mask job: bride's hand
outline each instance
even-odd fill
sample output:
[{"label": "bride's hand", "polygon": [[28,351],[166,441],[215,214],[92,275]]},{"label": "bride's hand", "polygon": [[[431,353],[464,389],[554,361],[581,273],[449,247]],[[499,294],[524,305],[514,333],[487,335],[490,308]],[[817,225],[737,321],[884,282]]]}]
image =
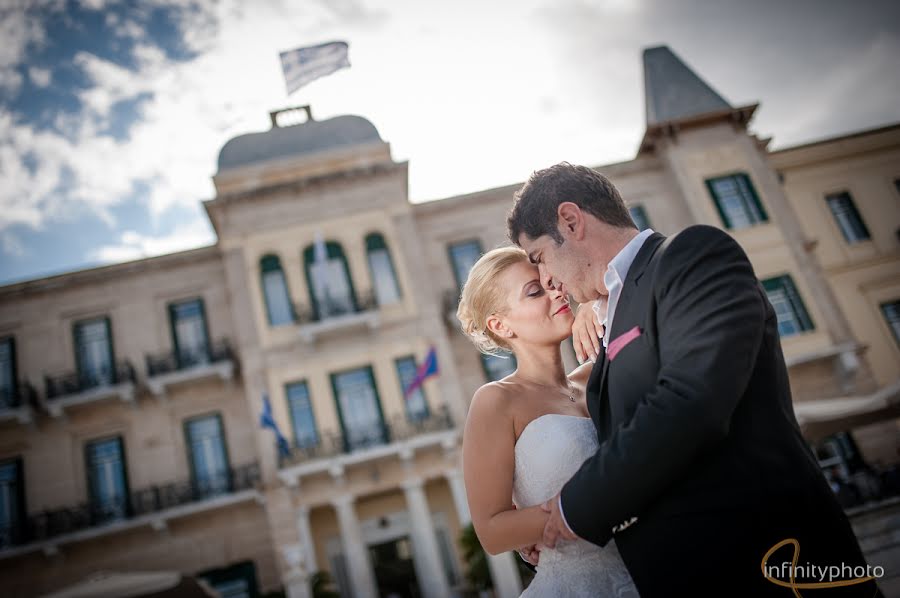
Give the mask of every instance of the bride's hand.
[{"label": "bride's hand", "polygon": [[[572,327],[573,347],[579,363],[583,363],[589,359],[594,362],[600,353],[600,338],[604,335],[603,327],[598,321],[592,306],[594,302],[589,302],[578,305]],[[607,298],[604,296],[595,301],[600,302],[601,314],[605,314]]]}]

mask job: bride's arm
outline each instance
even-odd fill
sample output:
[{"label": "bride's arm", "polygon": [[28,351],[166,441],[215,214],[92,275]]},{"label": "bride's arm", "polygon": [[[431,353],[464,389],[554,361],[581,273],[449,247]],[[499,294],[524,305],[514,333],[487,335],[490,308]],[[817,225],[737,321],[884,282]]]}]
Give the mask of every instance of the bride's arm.
[{"label": "bride's arm", "polygon": [[507,398],[502,390],[492,385],[486,385],[475,393],[468,413],[463,440],[463,471],[469,507],[475,531],[483,548],[490,554],[498,554],[540,542],[545,524],[549,516],[539,505],[515,510],[511,501],[513,485],[515,433]]}]

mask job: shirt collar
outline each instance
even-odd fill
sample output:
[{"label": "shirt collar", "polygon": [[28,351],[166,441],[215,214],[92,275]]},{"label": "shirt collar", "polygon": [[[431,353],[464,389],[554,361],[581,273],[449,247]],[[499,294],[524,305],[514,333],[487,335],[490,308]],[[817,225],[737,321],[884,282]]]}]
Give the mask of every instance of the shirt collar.
[{"label": "shirt collar", "polygon": [[647,228],[631,239],[621,251],[609,262],[608,269],[614,272],[618,277],[621,282],[624,282],[630,267],[647,238],[655,232],[651,229]]}]

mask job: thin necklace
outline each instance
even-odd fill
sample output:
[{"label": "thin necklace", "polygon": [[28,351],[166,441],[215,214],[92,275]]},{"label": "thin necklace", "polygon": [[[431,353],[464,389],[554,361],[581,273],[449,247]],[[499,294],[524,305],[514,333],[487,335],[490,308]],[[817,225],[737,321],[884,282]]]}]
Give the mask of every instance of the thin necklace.
[{"label": "thin necklace", "polygon": [[575,393],[571,386],[571,382],[567,379],[567,391],[563,391],[557,387],[539,383],[528,381],[528,382],[537,386],[541,386],[547,388],[553,388],[558,391],[562,392],[572,403],[576,402]]}]

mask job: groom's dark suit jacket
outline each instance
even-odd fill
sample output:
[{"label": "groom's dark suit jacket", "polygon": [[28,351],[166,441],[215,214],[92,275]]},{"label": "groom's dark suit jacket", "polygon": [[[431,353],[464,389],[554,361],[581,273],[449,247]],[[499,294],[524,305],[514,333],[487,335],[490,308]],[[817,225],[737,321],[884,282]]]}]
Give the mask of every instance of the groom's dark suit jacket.
[{"label": "groom's dark suit jacket", "polygon": [[[798,564],[832,565],[865,563],[855,538],[796,422],[774,311],[743,250],[727,233],[710,226],[692,226],[668,240],[657,232],[646,240],[628,271],[607,338],[610,346],[598,358],[587,386],[587,405],[601,444],[597,454],[586,461],[562,491],[563,514],[578,536],[603,547],[613,538],[643,598],[658,596],[792,596],[791,590],[764,580],[761,563],[767,550],[783,539],[796,538],[800,548]],[[873,595],[876,589],[872,581],[842,590],[814,590],[828,595]],[[792,550],[786,546],[770,557],[769,565],[791,560]],[[775,577],[790,578],[786,568]],[[635,338],[623,345],[617,338]]]}]

